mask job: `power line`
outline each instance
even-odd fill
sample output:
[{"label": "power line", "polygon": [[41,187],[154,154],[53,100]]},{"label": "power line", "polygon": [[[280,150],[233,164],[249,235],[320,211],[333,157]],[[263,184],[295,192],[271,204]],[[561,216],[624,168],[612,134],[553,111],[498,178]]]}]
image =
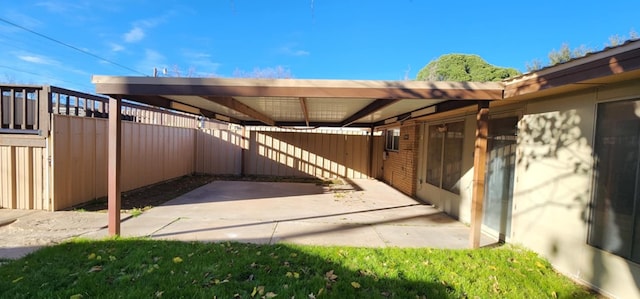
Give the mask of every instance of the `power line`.
[{"label": "power line", "polygon": [[56,80],[62,82],[73,84],[80,86],[88,87],[92,87],[94,86],[87,85],[84,83],[74,82],[43,74],[16,68],[9,66],[0,64],[0,68],[2,68],[14,71],[23,73],[40,77],[52,80]]},{"label": "power line", "polygon": [[109,63],[122,68],[136,73],[144,76],[148,76],[141,72],[126,66],[114,61],[104,58],[85,50],[79,48],[69,44],[56,39],[37,32],[25,27],[0,17],[0,21],[21,29],[51,41],[72,49],[87,55]]}]

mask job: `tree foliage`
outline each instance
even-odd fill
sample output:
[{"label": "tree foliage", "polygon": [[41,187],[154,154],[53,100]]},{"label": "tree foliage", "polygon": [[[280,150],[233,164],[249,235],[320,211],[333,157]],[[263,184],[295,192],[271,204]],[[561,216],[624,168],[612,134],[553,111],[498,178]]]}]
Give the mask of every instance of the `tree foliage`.
[{"label": "tree foliage", "polygon": [[519,71],[513,68],[503,68],[491,65],[477,55],[459,54],[449,54],[441,56],[437,59],[430,62],[418,72],[416,80],[439,81],[449,81],[466,82],[470,81],[481,82],[499,81],[510,77],[520,75]]},{"label": "tree foliage", "polygon": [[[569,61],[573,59],[585,56],[590,53],[598,50],[596,49],[582,45],[572,50],[567,43],[563,43],[559,50],[554,49],[548,53],[548,62],[546,65],[539,59],[534,59],[533,61],[525,63],[527,72],[535,71],[543,68],[547,66],[551,66]],[[610,36],[607,43],[605,43],[605,47],[614,47],[619,46],[630,40],[637,40],[640,36],[634,29],[631,28],[628,39],[626,36],[617,34]]]}]

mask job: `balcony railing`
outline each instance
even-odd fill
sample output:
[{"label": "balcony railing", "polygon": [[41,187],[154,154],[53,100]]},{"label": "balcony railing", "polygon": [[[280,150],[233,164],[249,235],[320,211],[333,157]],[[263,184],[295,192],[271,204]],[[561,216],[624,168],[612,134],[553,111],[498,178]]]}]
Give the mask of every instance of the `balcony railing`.
[{"label": "balcony railing", "polygon": [[[0,105],[0,134],[21,134],[44,135],[48,134],[50,118],[50,114],[54,114],[98,118],[108,118],[109,111],[108,98],[53,86],[9,85],[0,85],[1,100]],[[193,128],[198,127],[198,116],[140,104],[124,100],[121,112],[123,120],[149,124]]]}]

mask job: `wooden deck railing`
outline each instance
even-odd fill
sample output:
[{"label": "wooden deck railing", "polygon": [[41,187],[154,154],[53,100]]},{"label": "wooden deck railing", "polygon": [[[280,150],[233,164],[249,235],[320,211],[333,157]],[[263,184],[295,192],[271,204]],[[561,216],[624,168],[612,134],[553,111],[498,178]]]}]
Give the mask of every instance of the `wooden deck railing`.
[{"label": "wooden deck railing", "polygon": [[[14,134],[47,136],[50,126],[50,114],[100,118],[107,118],[109,113],[108,98],[53,86],[13,85],[5,84],[0,86],[1,99],[0,104],[0,134]],[[179,127],[198,128],[198,116],[139,104],[124,100],[122,107],[122,120],[142,123]]]},{"label": "wooden deck railing", "polygon": [[16,85],[1,85],[0,90],[1,97],[0,104],[0,133],[13,133],[37,135],[47,131],[49,126],[48,115],[48,93],[44,86]]}]

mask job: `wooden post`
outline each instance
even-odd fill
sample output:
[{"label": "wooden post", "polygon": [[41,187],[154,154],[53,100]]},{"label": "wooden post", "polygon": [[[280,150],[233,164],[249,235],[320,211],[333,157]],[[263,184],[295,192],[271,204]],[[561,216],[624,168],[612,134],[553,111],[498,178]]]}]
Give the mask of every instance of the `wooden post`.
[{"label": "wooden post", "polygon": [[489,101],[478,101],[477,124],[474,155],[474,166],[473,185],[472,196],[471,219],[470,248],[480,248],[481,229],[483,218],[483,208],[485,184],[485,175],[486,161],[487,145],[488,127]]},{"label": "wooden post", "polygon": [[373,166],[374,156],[374,135],[375,127],[371,125],[370,129],[369,140],[369,149],[368,170],[368,174],[369,178],[375,178]]},{"label": "wooden post", "polygon": [[121,165],[121,98],[109,98],[109,105],[108,128],[108,229],[109,235],[120,235],[121,189],[120,181]]}]

